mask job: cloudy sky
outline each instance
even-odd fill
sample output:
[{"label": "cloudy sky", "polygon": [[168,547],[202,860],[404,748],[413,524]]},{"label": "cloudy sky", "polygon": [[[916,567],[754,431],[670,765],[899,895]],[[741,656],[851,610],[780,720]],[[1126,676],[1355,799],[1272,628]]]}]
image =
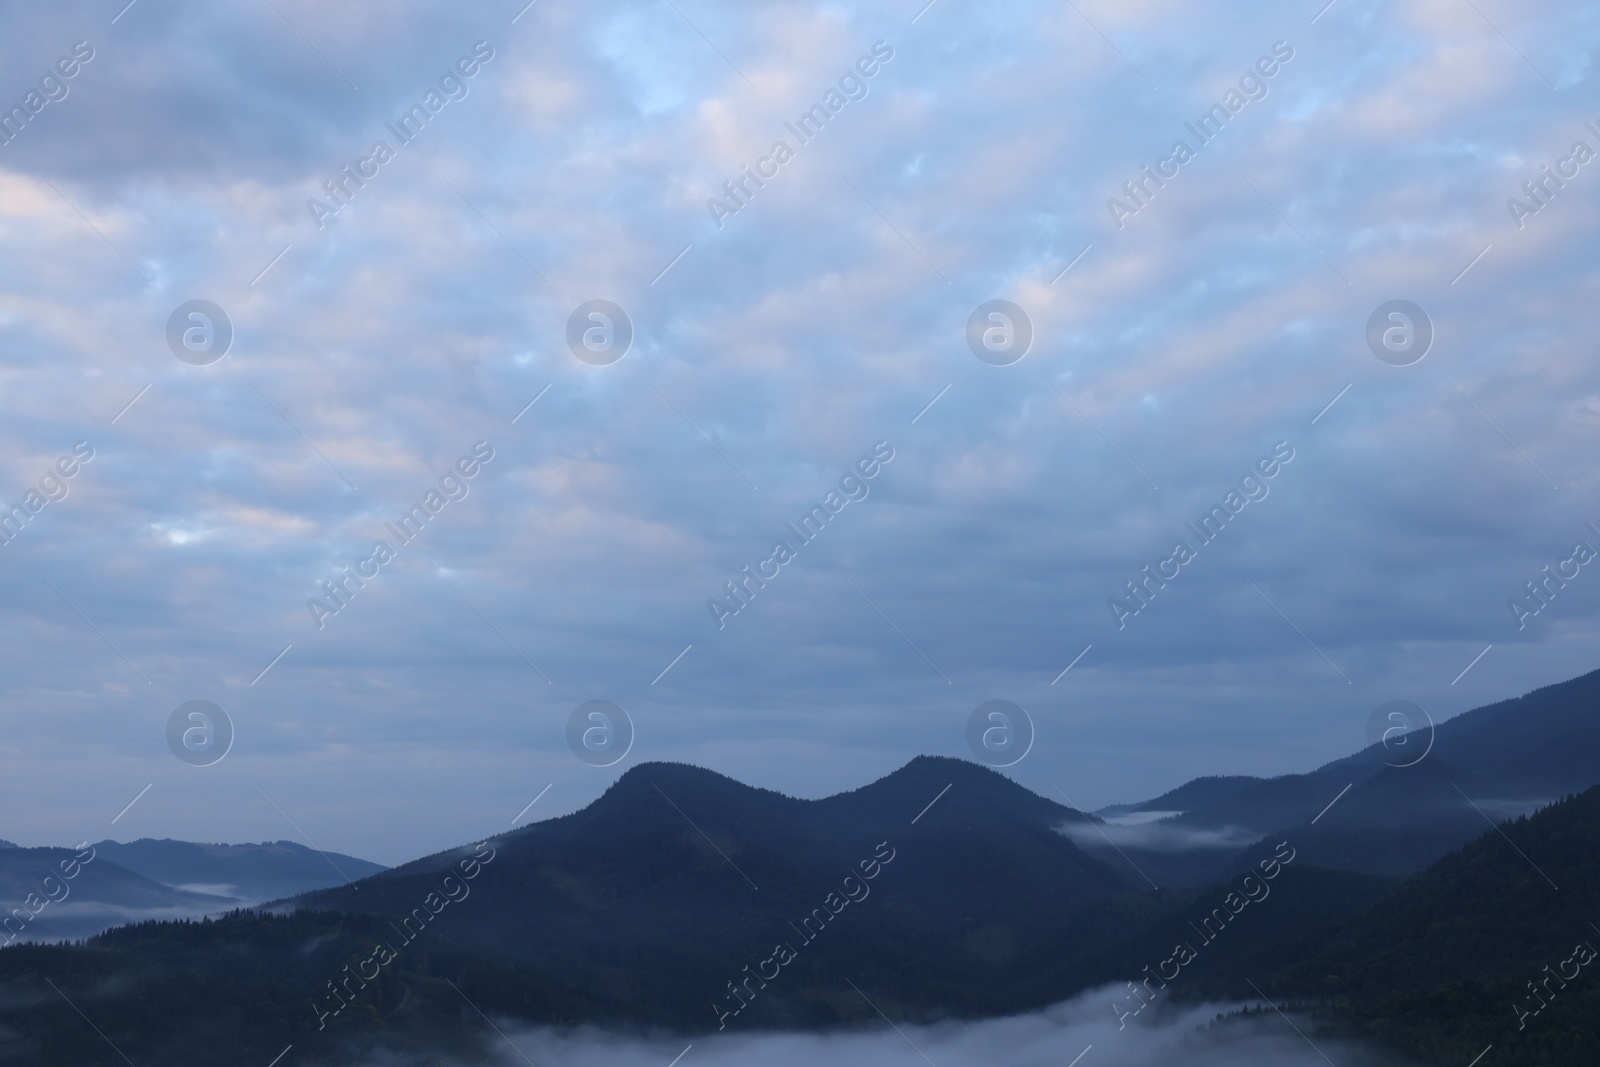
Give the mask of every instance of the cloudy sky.
[{"label": "cloudy sky", "polygon": [[[1578,3],[1418,0],[1198,5],[1155,0],[730,4],[719,0],[351,5],[95,0],[5,10],[0,105],[11,110],[0,155],[0,494],[11,520],[0,555],[0,836],[31,845],[89,838],[296,839],[389,863],[503,830],[548,786],[523,821],[577,809],[641,759],[683,760],[803,797],[861,785],[922,752],[968,756],[968,717],[990,699],[1020,704],[1037,735],[1015,778],[1088,807],[1146,798],[1198,774],[1301,771],[1360,747],[1374,707],[1407,698],[1439,718],[1594,669],[1600,580],[1587,565],[1521,626],[1507,601],[1596,535],[1600,380],[1594,361],[1600,113],[1591,66],[1600,13]],[[636,739],[620,763],[590,767],[568,750],[568,717],[597,698],[627,710]],[[191,699],[222,707],[235,733],[226,759],[200,768],[174,755],[168,720]],[[969,319],[994,299],[1020,307],[1032,339],[1023,357],[969,344]],[[877,447],[882,461],[809,545],[788,530]],[[1209,545],[1189,530],[1264,459],[1271,470]],[[778,570],[735,616],[707,606],[745,566]],[[1135,616],[1109,606],[1146,567],[1175,574]],[[624,312],[599,355],[578,339],[596,299]],[[387,528],[430,494],[437,511],[408,544]],[[341,604],[323,592],[347,567],[377,572]],[[806,142],[795,124],[816,104],[828,122]],[[1398,299],[1426,317],[1384,318]],[[188,319],[200,299],[226,318]]]}]

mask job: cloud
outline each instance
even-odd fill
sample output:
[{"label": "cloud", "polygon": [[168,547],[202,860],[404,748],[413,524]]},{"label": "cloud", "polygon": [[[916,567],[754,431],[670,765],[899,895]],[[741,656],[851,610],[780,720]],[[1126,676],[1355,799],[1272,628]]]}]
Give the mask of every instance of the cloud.
[{"label": "cloud", "polygon": [[1244,827],[1199,828],[1174,824],[1166,818],[1182,813],[1141,812],[1134,815],[1154,818],[1107,818],[1098,827],[1081,820],[1067,822],[1056,828],[1080,846],[1091,848],[1103,847],[1107,841],[1118,847],[1129,847],[1164,852],[1199,850],[1238,850],[1258,840],[1260,835]]},{"label": "cloud", "polygon": [[[1584,134],[1596,13],[1572,6],[1527,16],[1511,49],[1467,6],[1342,1],[1313,24],[1260,0],[1220,14],[1168,3],[932,7],[922,16],[786,2],[761,8],[647,3],[442,11],[413,1],[337,12],[306,2],[206,11],[142,0],[117,20],[88,2],[20,8],[3,17],[0,101],[13,100],[78,39],[97,56],[0,156],[0,502],[14,503],[77,441],[97,450],[71,491],[1,550],[4,832],[28,843],[76,841],[153,786],[117,826],[132,835],[241,840],[303,832],[330,848],[392,862],[498,830],[547,784],[546,815],[578,808],[612,780],[566,752],[565,716],[589,698],[617,700],[639,725],[633,758],[686,759],[801,796],[852,788],[922,752],[965,754],[965,717],[989,698],[1017,700],[1042,727],[1016,778],[1044,793],[1056,779],[1091,806],[1155,795],[1198,773],[1286,773],[1361,748],[1369,710],[1396,696],[1419,700],[1437,719],[1592,667],[1600,587],[1577,583],[1521,633],[1505,603],[1591,520],[1600,377],[1580,340],[1594,333],[1591,164],[1519,230],[1505,201]],[[724,631],[705,603],[879,439],[899,453],[872,492]],[[1121,632],[1106,604],[1279,439],[1299,450],[1275,486]],[[321,631],[306,604],[479,439],[500,458]],[[1271,87],[1119,230],[1105,205],[1279,39],[1296,50]],[[705,204],[880,39],[895,51],[870,88],[719,229]],[[480,39],[496,57],[323,228],[306,206]],[[1368,314],[1396,296],[1420,302],[1439,326],[1435,351],[1410,369],[1379,363],[1362,340]],[[239,728],[229,759],[199,773],[166,750],[166,716],[197,697],[222,704]],[[962,337],[973,308],[999,296],[1023,303],[1035,325],[1034,350],[1009,369],[974,360]],[[220,303],[236,326],[232,351],[209,368],[175,360],[164,336],[173,309],[197,296]],[[563,340],[574,307],[601,296],[628,309],[634,349],[607,369],[576,361]],[[1449,681],[1490,642],[1496,648],[1453,688]]]},{"label": "cloud", "polygon": [[[1202,1067],[1270,1065],[1274,1067],[1311,1067],[1325,1064],[1324,1053],[1343,1063],[1358,1049],[1366,1056],[1361,1062],[1399,1066],[1405,1062],[1347,1042],[1316,1038],[1315,1049],[1279,1016],[1215,1019],[1233,1005],[1205,1005],[1170,1012],[1155,1024],[1134,1020],[1119,1032],[1110,1004],[1118,990],[1108,986],[1036,1013],[974,1023],[944,1023],[931,1026],[900,1025],[897,1031],[881,1024],[848,1031],[751,1035],[712,1035],[695,1039],[690,1055],[710,1067],[758,1062],[776,1065],[830,1063],[843,1067],[939,1064],[944,1067],[1001,1063],[1017,1067],[1044,1067],[1068,1063],[1092,1046],[1095,1061],[1127,1067],[1155,1067],[1178,1059]],[[506,1042],[495,1039],[499,1062],[553,1062],[585,1067],[613,1067],[656,1062],[667,1063],[684,1050],[685,1040],[624,1037],[589,1028],[566,1031],[509,1031]],[[1315,1033],[1304,1020],[1300,1029]]]},{"label": "cloud", "polygon": [[64,940],[80,940],[112,928],[147,921],[170,921],[220,915],[230,910],[253,902],[219,896],[217,903],[209,908],[175,906],[163,907],[134,907],[98,902],[71,902],[53,904],[33,918],[17,937],[16,942],[54,943]]}]

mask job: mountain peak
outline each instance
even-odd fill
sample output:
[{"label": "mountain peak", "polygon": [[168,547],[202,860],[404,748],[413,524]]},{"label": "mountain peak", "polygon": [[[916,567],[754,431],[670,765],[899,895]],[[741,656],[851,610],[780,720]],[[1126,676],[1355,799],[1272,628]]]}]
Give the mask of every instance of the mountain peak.
[{"label": "mountain peak", "polygon": [[773,798],[792,799],[776,791],[746,784],[715,770],[684,762],[652,760],[640,763],[629,768],[610,786],[596,804],[647,795],[659,804],[659,795],[673,799],[680,791],[699,796],[713,795],[729,798],[740,795],[750,798],[761,796]]},{"label": "mountain peak", "polygon": [[[778,791],[744,783],[727,775],[701,766],[675,761],[646,761],[629,768],[607,790],[600,800],[630,798],[643,794],[675,797],[674,789],[688,789],[694,794],[714,793],[729,797],[742,793],[751,799],[758,797],[787,800],[801,800]],[[867,785],[817,798],[816,803],[861,794],[871,790],[914,791],[931,787],[936,792],[948,785],[974,787],[985,792],[996,790],[1033,795],[1007,777],[984,765],[959,758],[921,754]]]}]

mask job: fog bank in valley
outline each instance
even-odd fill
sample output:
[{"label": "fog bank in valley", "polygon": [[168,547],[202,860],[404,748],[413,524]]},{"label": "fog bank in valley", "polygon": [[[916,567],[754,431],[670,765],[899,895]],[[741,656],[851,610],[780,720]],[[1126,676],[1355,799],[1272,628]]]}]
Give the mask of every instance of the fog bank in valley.
[{"label": "fog bank in valley", "polygon": [[[1153,1067],[1180,1063],[1188,1067],[1326,1067],[1330,1061],[1341,1067],[1411,1067],[1413,1062],[1364,1044],[1318,1038],[1308,1020],[1292,1016],[1293,1024],[1269,1008],[1262,1012],[1216,1019],[1247,1005],[1212,1004],[1155,1013],[1156,1004],[1119,1030],[1114,1004],[1127,989],[1111,985],[1035,1013],[993,1020],[892,1027],[886,1022],[830,1033],[724,1033],[701,1037],[625,1036],[588,1028],[559,1031],[518,1029],[498,1021],[505,1038],[491,1034],[493,1064],[574,1067],[668,1067],[676,1061],[677,1067],[816,1067],[1070,1067]],[[379,1060],[386,1067],[399,1067],[400,1060]]]}]

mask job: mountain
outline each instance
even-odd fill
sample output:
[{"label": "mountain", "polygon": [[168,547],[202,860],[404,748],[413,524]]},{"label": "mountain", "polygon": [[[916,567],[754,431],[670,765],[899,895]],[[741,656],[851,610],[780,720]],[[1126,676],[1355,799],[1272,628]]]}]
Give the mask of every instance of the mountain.
[{"label": "mountain", "polygon": [[536,1022],[663,1026],[695,1032],[854,1023],[886,1013],[913,1018],[994,1015],[1046,1004],[1082,987],[1070,966],[1045,985],[1020,965],[1043,939],[1083,955],[1175,903],[1126,870],[1092,859],[1055,828],[1083,815],[1028,791],[984,766],[921,756],[870,786],[819,800],[795,799],[682,764],[646,763],[628,770],[591,806],[475,846],[437,854],[344,886],[207,922],[147,923],[107,932],[82,947],[29,946],[0,952],[0,1022],[45,1062],[112,1063],[64,999],[68,996],[134,1062],[197,1065],[272,1057],[292,1042],[300,1062],[345,1062],[359,1043],[472,1039],[462,1003]]},{"label": "mountain", "polygon": [[107,840],[94,844],[98,855],[161,884],[253,903],[287,897],[360,879],[387,869],[381,865],[338,853],[322,853],[289,841],[264,842],[260,844],[205,844],[144,838],[126,844]]},{"label": "mountain", "polygon": [[[235,845],[198,844],[168,840],[145,839],[125,844],[106,840],[82,849],[0,847],[0,916],[21,908],[26,921],[14,915],[9,927],[0,926],[0,942],[82,939],[116,926],[151,919],[173,919],[219,914],[227,910],[342,883],[341,871],[356,879],[386,870],[380,865],[335,853],[322,854],[290,842]],[[72,879],[62,879],[61,863],[70,863],[78,872]]]},{"label": "mountain", "polygon": [[[1011,1007],[1007,965],[1039,932],[1061,925],[1072,910],[1144,887],[1132,872],[1094,860],[1054,828],[1078,814],[974,763],[922,756],[877,783],[821,800],[797,800],[687,765],[650,763],[629,770],[595,803],[578,813],[531,826],[495,841],[495,858],[471,889],[471,900],[440,915],[437,932],[462,950],[462,989],[496,1007],[538,1017],[539,1005],[476,961],[493,958],[527,973],[560,979],[636,1022],[716,1022],[715,1003],[749,1025],[815,1025],[855,1018],[866,1005],[838,1003],[840,973],[877,988],[875,999],[910,1013],[984,1013]],[[305,895],[292,902],[296,908],[405,916],[464,854],[455,851],[417,861],[358,884]],[[778,944],[788,944],[799,958],[745,1007],[727,986],[772,957]]]},{"label": "mountain", "polygon": [[[1090,985],[1130,979],[1140,988],[1110,991],[1108,1009],[1137,1015],[1143,1000],[1269,1002],[1313,1017],[1312,1037],[1366,1037],[1440,1067],[1463,1067],[1492,1047],[1492,1063],[1509,1067],[1590,1067],[1600,1056],[1600,786],[1527,815],[1485,829],[1473,840],[1402,883],[1371,875],[1306,866],[1300,853],[1269,883],[1236,877],[1207,887],[1168,912],[1134,925],[1077,969]],[[1051,953],[1042,948],[1023,968],[1051,984]],[[1290,830],[1286,844],[1293,851],[1300,834]],[[1263,858],[1279,851],[1277,847],[1253,851]]]},{"label": "mountain", "polygon": [[[467,1061],[484,1058],[487,1014],[558,1026],[593,1024],[695,1033],[829,1027],[888,1019],[926,1022],[1024,1013],[1104,983],[1131,982],[1112,1010],[1135,1012],[1133,980],[1178,968],[1160,992],[1178,999],[1274,996],[1302,1006],[1335,1032],[1366,1033],[1441,1063],[1470,1063],[1478,1038],[1514,1049],[1502,1063],[1593,1063],[1595,1002],[1576,980],[1519,1030],[1511,1005],[1569,962],[1588,922],[1600,920],[1600,791],[1548,804],[1600,771],[1600,675],[1590,675],[1442,723],[1424,760],[1398,768],[1375,746],[1302,775],[1200,778],[1156,799],[1092,815],[1065,807],[973,762],[921,756],[871,785],[818,800],[795,799],[686,764],[641,763],[584,810],[356,879],[203,921],[145,922],[108,931],[79,946],[17,945],[0,952],[0,1063],[209,1065],[272,1060],[289,1044],[304,1065],[445,1048]],[[117,854],[166,879],[229,877],[182,885],[242,885],[284,859],[268,845],[230,849],[136,841]],[[147,893],[177,893],[105,856],[84,867],[81,900],[137,880]],[[0,850],[1,863],[34,850]]]},{"label": "mountain", "polygon": [[1282,943],[1272,968],[1255,972],[1263,992],[1330,1006],[1327,1015],[1437,1063],[1466,1063],[1492,1043],[1495,1064],[1560,1066],[1600,1063],[1600,838],[1600,787],[1492,829],[1401,886],[1395,894],[1347,920],[1315,942]]},{"label": "mountain", "polygon": [[[1158,880],[1197,886],[1253,859],[1250,843],[1298,826],[1297,844],[1309,865],[1395,877],[1416,873],[1478,835],[1500,818],[1525,814],[1565,794],[1600,785],[1600,675],[1599,671],[1468,712],[1437,725],[1426,756],[1410,766],[1396,766],[1400,752],[1376,744],[1310,772],[1266,779],[1243,777],[1202,777],[1152,800],[1103,810],[1100,814],[1118,822],[1140,812],[1181,812],[1107,833],[1125,855]],[[1081,832],[1073,836],[1093,854],[1109,860],[1117,853]],[[1426,732],[1407,734],[1406,743],[1428,747]]]},{"label": "mountain", "polygon": [[1131,804],[1114,805],[1095,812],[1099,816],[1141,813],[1180,813],[1212,807],[1232,801],[1243,791],[1267,780],[1258,777],[1236,775],[1232,776],[1207,776],[1195,779],[1152,800]]},{"label": "mountain", "polygon": [[230,900],[160,884],[105,858],[94,849],[12,848],[0,850],[0,916],[0,945],[20,941],[50,941],[87,937],[111,927],[147,918],[175,918],[220,912],[232,905]]},{"label": "mountain", "polygon": [[1600,783],[1600,677],[1600,670],[1568,681],[1540,688],[1523,696],[1472,710],[1438,725],[1435,752],[1446,761],[1478,774],[1481,787],[1488,796],[1553,799]]}]

